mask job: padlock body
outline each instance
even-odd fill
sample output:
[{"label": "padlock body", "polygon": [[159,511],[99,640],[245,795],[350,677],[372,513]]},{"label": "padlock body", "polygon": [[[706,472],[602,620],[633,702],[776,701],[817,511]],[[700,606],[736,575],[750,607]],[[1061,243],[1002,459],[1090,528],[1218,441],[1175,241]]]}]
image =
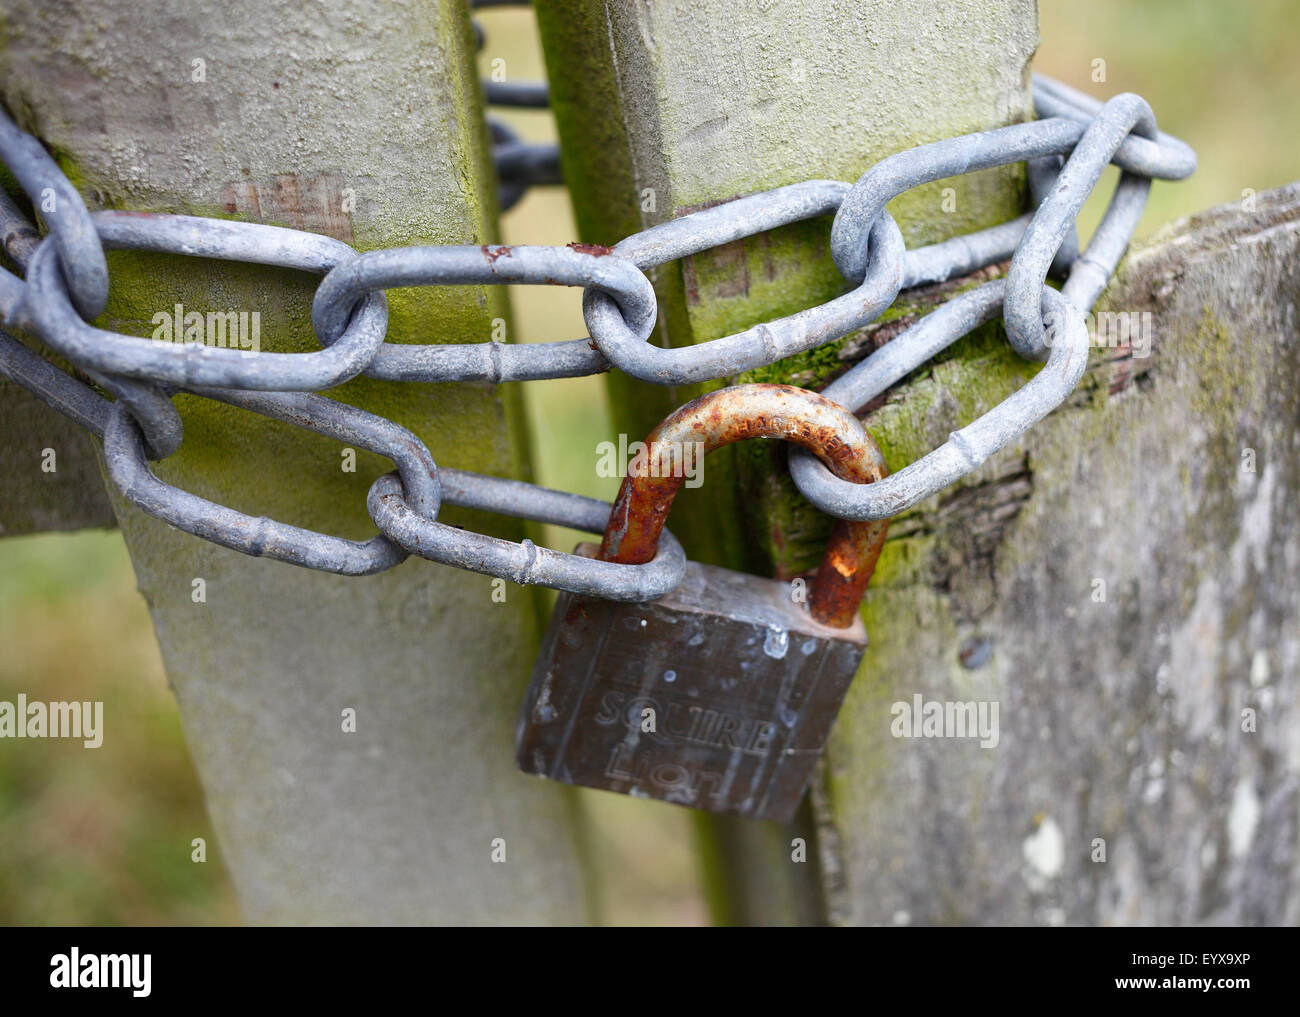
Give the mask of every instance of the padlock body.
[{"label": "padlock body", "polygon": [[[519,718],[516,743],[518,766],[525,772],[567,782],[743,817],[786,821],[793,815],[865,650],[867,639],[860,617],[846,630],[819,625],[792,596],[792,585],[692,562],[678,588],[660,600],[639,604],[618,603],[565,593],[558,598]],[[593,554],[594,545],[581,545],[578,553]]]}]

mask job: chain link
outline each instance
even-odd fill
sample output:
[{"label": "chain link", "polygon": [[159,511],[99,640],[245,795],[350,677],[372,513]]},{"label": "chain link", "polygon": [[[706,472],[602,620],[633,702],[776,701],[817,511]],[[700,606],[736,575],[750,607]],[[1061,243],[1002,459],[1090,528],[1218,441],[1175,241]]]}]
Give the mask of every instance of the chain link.
[{"label": "chain link", "polygon": [[[103,452],[110,478],[126,499],[149,514],[187,532],[243,553],[343,575],[370,575],[400,564],[408,554],[381,535],[362,543],[320,533],[263,517],[254,517],[183,491],[157,478],[146,461],[141,432],[123,404],[116,404],[104,434]],[[431,455],[415,435],[391,421],[315,394],[206,389],[203,395],[358,446],[392,459],[417,511],[428,518],[436,516],[440,503],[437,473]]]},{"label": "chain link", "polygon": [[[969,473],[1056,408],[1073,391],[1087,367],[1090,340],[1081,312],[1055,290],[1044,286],[1041,299],[1047,310],[1050,355],[1044,367],[1022,388],[971,424],[951,434],[947,442],[921,459],[870,485],[851,484],[839,479],[815,459],[799,449],[791,450],[790,467],[794,481],[809,502],[837,517],[858,520],[886,519],[919,503]],[[997,279],[957,297],[936,309],[823,390],[822,394],[854,411],[978,326],[994,319],[1003,306],[1009,282]]]},{"label": "chain link", "polygon": [[[493,148],[492,155],[498,178],[498,202],[500,211],[505,212],[515,207],[531,186],[559,184],[563,182],[558,145],[527,143],[507,124],[497,119],[488,119],[487,123]],[[489,80],[481,81],[484,102],[491,106],[540,109],[550,107],[549,85],[545,82],[514,82]],[[530,6],[531,0],[481,0],[470,4],[472,8],[515,6]],[[478,20],[471,20],[477,48],[481,52],[486,42],[485,32]]]},{"label": "chain link", "polygon": [[[361,374],[386,381],[501,382],[577,377],[616,368],[646,383],[676,385],[726,379],[842,337],[879,317],[905,287],[944,280],[1010,259],[1008,275],[952,298],[841,376],[821,394],[852,411],[861,407],[976,327],[1002,314],[1012,347],[1026,359],[1047,361],[1023,388],[916,462],[870,485],[840,480],[806,450],[793,449],[789,466],[800,491],[818,508],[844,519],[878,521],[915,505],[963,477],[1064,402],[1086,369],[1090,342],[1084,319],[1119,263],[1144,208],[1152,178],[1181,179],[1195,170],[1195,155],[1186,144],[1158,131],[1150,107],[1136,95],[1120,95],[1104,104],[1036,74],[1034,103],[1041,119],[919,146],[877,162],[855,184],[815,179],[736,199],[643,230],[615,245],[402,247],[361,254],[335,239],[280,227],[170,214],[89,212],[43,148],[0,111],[0,156],[39,209],[42,195],[54,195],[43,241],[8,196],[0,195],[4,248],[26,280],[0,268],[0,319],[30,333],[117,400],[112,402],[0,331],[0,371],[102,439],[110,478],[129,501],[171,525],[240,552],[345,575],[368,575],[394,566],[411,554],[480,573],[618,600],[651,600],[678,585],[686,564],[681,545],[665,530],[656,558],[643,565],[615,564],[476,534],[437,521],[444,503],[601,533],[611,509],[605,502],[509,480],[438,468],[420,439],[389,419],[313,394]],[[148,465],[177,451],[184,433],[170,396],[180,390],[237,406],[387,456],[398,469],[373,481],[366,504],[380,535],[358,543],[238,512],[167,485]],[[108,301],[107,248],[155,251],[292,268],[322,276],[312,303],[312,323],[321,351],[277,353],[158,342],[91,326]],[[791,223],[832,214],[830,254],[851,288],[819,306],[685,349],[652,346],[658,304],[646,270]],[[407,286],[543,284],[581,287],[589,338],[518,346],[499,343],[413,345],[386,344],[386,288]],[[1036,210],[1007,223],[909,251],[885,205],[918,184],[1024,161]],[[491,125],[504,207],[518,200],[530,182],[560,179],[554,146],[528,146],[503,125]],[[1108,163],[1123,170],[1105,217],[1081,254],[1073,221]],[[1045,284],[1049,272],[1067,277],[1060,292]]]},{"label": "chain link", "polygon": [[76,309],[86,319],[102,314],[107,304],[109,281],[106,260],[89,213],[81,197],[37,139],[19,130],[7,115],[0,115],[0,160],[8,167],[36,209],[40,210],[52,234]]},{"label": "chain link", "polygon": [[[74,363],[112,374],[170,385],[231,387],[255,390],[308,391],[335,387],[362,372],[383,344],[387,326],[387,302],[382,292],[368,294],[336,343],[316,353],[272,353],[195,344],[163,342],[98,329],[82,320],[70,304],[53,236],[40,244],[28,267],[27,290],[17,312],[18,323],[28,326],[47,344]],[[106,247],[170,253],[283,267],[324,275],[336,265],[354,260],[359,255],[351,246],[329,237],[268,225],[167,214],[98,212],[91,219]]]},{"label": "chain link", "polygon": [[558,145],[526,142],[511,128],[501,121],[489,119],[488,126],[493,146],[492,153],[499,184],[498,195],[500,211],[505,212],[515,207],[531,186],[561,184],[563,179]]},{"label": "chain link", "polygon": [[[402,247],[365,253],[332,270],[317,289],[311,316],[320,341],[331,345],[343,331],[357,301],[384,288],[451,284],[498,285],[513,283],[581,286],[588,293],[603,293],[619,310],[620,320],[629,321],[637,343],[644,345],[655,325],[657,309],[652,283],[628,260],[589,253],[583,244],[566,247],[526,246],[449,246]],[[383,345],[375,351],[365,372],[370,376],[389,381],[517,381],[582,376],[607,370],[608,363],[588,339],[516,346],[499,342],[441,345]]]},{"label": "chain link", "polygon": [[[729,336],[690,347],[663,348],[650,345],[636,334],[635,325],[606,297],[589,288],[584,295],[584,315],[594,343],[620,370],[642,381],[663,385],[679,385],[727,377],[759,367],[838,338],[875,319],[893,303],[902,283],[903,238],[896,224],[886,211],[873,232],[879,234],[880,253],[859,287],[822,305]],[[825,213],[835,186],[813,181],[730,202],[633,235],[614,247],[612,255],[631,258],[639,268],[652,267],[767,230]]]}]

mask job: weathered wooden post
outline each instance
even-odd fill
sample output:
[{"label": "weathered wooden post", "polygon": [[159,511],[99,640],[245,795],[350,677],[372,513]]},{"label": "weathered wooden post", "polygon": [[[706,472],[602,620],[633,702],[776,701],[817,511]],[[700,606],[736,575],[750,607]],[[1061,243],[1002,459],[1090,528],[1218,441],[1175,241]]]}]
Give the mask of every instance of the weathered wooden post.
[{"label": "weathered wooden post", "polygon": [[[414,560],[376,578],[348,579],[243,556],[180,533],[113,500],[152,615],[212,816],[248,919],[263,922],[573,922],[584,920],[584,889],[568,794],[515,773],[512,759],[513,717],[537,647],[534,591],[512,587],[501,604],[487,578]],[[328,233],[361,249],[413,243],[484,243],[493,238],[495,207],[467,14],[460,0],[391,7],[352,0],[150,4],[73,0],[67,3],[17,2],[6,11],[1,85],[6,106],[50,147],[92,206],[223,215]],[[180,397],[187,438],[180,453],[156,467],[166,481],[237,508],[356,539],[374,532],[365,512],[365,490],[387,462],[358,450],[354,469],[335,443],[220,404]],[[309,304],[316,280],[282,270],[122,252],[112,255],[108,327],[149,336],[154,313],[174,307],[260,313],[262,349],[313,350]],[[330,394],[389,416],[421,435],[440,464],[517,477],[527,471],[516,393],[483,385],[389,385],[358,378]],[[392,292],[388,342],[487,341],[506,310],[501,288],[459,287]],[[519,539],[521,526],[446,508],[445,520]]]},{"label": "weathered wooden post", "polygon": [[[1139,328],[1102,354],[1068,406],[958,484],[898,518],[863,610],[873,645],[840,719],[803,825],[789,830],[702,819],[719,916],[725,920],[932,923],[1295,921],[1296,763],[1287,738],[1296,721],[1298,632],[1295,422],[1300,365],[1294,333],[1295,193],[1272,196],[1253,213],[1220,212],[1134,258],[1100,306]],[[607,4],[567,0],[538,8],[558,122],[583,240],[604,243],[710,203],[809,178],[854,179],[874,161],[911,145],[1030,117],[1028,62],[1037,42],[1035,4],[858,3]],[[681,347],[821,302],[844,287],[827,257],[827,221],[749,239],[657,271],[661,344]],[[672,526],[694,557],[788,577],[812,566],[828,528],[792,491],[779,452],[742,448],[709,468],[699,497],[675,509]],[[982,329],[895,388],[867,420],[894,469],[916,460],[1032,376],[996,327]],[[1024,208],[1024,171],[1015,168],[936,182],[891,205],[910,247],[1008,219]],[[842,341],[737,380],[784,380],[817,388],[951,293],[951,286],[904,294],[882,322]],[[929,703],[999,707],[998,738],[917,738],[900,717]],[[650,391],[616,378],[621,427],[637,437],[689,391]],[[809,841],[803,865],[794,837]]]},{"label": "weathered wooden post", "polygon": [[[901,519],[896,560],[873,604],[874,663],[841,716],[819,802],[830,917],[847,922],[1110,924],[1285,924],[1296,920],[1294,733],[1300,624],[1294,492],[1300,483],[1294,422],[1300,401],[1296,266],[1300,243],[1300,187],[1257,196],[1255,208],[1223,207],[1176,225],[1130,255],[1096,312],[1094,363],[1074,397],[976,481]],[[932,738],[917,724],[919,703],[984,703],[999,709],[991,740]],[[893,394],[874,419],[878,429],[906,433],[910,400],[931,407],[950,397],[953,375],[940,368]]]}]

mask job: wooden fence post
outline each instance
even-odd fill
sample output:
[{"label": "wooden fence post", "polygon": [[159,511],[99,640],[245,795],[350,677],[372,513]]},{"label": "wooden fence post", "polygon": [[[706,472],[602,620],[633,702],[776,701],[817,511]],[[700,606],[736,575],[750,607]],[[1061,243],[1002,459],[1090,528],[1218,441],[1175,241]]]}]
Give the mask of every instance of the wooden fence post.
[{"label": "wooden fence post", "polygon": [[[513,763],[513,720],[537,647],[535,591],[511,586],[502,604],[488,578],[415,560],[377,577],[351,580],[239,555],[172,529],[113,499],[154,622],[189,742],[247,918],[262,923],[575,923],[587,916],[576,821],[568,792],[516,774]],[[352,0],[236,0],[150,4],[77,0],[55,5],[21,0],[6,11],[1,85],[8,109],[49,145],[91,206],[231,216],[327,233],[363,249],[414,243],[486,243],[494,236],[495,203],[466,7],[458,0],[396,6]],[[187,438],[181,452],[156,468],[165,480],[237,508],[358,539],[374,532],[364,510],[366,489],[388,462],[359,450],[351,473],[337,443],[215,403],[180,397]],[[173,307],[259,311],[263,350],[315,349],[308,308],[316,281],[283,270],[115,252],[107,327],[148,336],[153,312]],[[330,394],[391,417],[419,434],[440,464],[517,477],[528,470],[516,392],[480,385],[391,385],[358,378]],[[487,341],[507,309],[501,288],[429,288],[391,293],[389,342]],[[443,519],[518,540],[524,528],[503,519],[444,509]]]},{"label": "wooden fence post", "polygon": [[[1300,799],[1294,736],[1300,703],[1300,521],[1294,493],[1300,488],[1300,341],[1300,184],[1255,197],[1254,211],[1227,205],[1176,224],[1131,252],[1096,310],[1092,365],[1072,398],[974,479],[899,520],[893,556],[867,613],[874,648],[832,739],[827,782],[817,789],[830,917],[848,923],[1110,925],[1293,924],[1300,913],[1296,820]],[[920,701],[998,704],[997,729],[991,740],[915,737],[894,727]],[[941,406],[955,375],[939,366],[893,394],[873,419],[894,432],[917,417],[909,402]]]}]

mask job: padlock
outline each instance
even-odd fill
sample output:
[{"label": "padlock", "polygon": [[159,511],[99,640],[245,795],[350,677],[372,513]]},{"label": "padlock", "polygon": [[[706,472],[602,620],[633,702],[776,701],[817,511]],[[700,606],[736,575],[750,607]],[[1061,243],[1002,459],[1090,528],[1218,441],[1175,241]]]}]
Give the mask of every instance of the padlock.
[{"label": "padlock", "polygon": [[[784,821],[793,816],[868,642],[858,608],[883,544],[887,522],[838,522],[810,588],[690,561],[679,587],[655,601],[624,604],[563,592],[557,601],[518,721],[516,746],[519,769],[563,782],[662,800],[713,812]],[[888,475],[882,455],[862,424],[849,411],[808,390],[777,384],[750,384],[712,392],[680,408],[654,429],[625,475],[600,547],[579,544],[578,554],[636,564],[650,560],[693,449],[706,452],[744,438],[779,437],[806,447],[843,479],[865,484]]]}]

